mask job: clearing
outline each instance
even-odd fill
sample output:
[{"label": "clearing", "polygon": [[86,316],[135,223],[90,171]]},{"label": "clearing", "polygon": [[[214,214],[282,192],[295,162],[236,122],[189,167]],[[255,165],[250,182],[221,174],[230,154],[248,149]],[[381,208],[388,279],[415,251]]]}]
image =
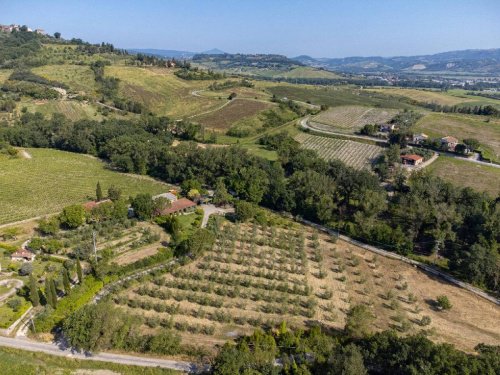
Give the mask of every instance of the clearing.
[{"label": "clearing", "polygon": [[450,135],[456,137],[461,141],[467,138],[475,138],[481,143],[484,157],[489,158],[495,161],[500,161],[500,120],[491,118],[487,119],[486,117],[457,114],[433,113],[429,113],[418,121],[415,127],[415,132],[420,131],[425,133],[432,137],[441,137]]},{"label": "clearing", "polygon": [[440,156],[436,161],[429,165],[426,169],[431,173],[442,178],[447,181],[461,187],[470,187],[476,190],[486,192],[495,198],[500,192],[500,169],[495,167],[491,167],[474,163],[466,160],[444,156]]},{"label": "clearing", "polygon": [[[477,343],[497,344],[500,340],[500,328],[496,323],[500,318],[500,308],[464,290],[433,278],[402,262],[377,256],[357,247],[323,234],[318,234],[307,228],[291,222],[284,228],[250,225],[235,225],[226,222],[219,230],[216,245],[201,258],[185,266],[155,273],[154,278],[134,284],[114,295],[115,303],[129,313],[142,318],[142,331],[151,335],[161,326],[171,327],[179,332],[186,343],[195,342],[213,350],[214,345],[253,331],[254,327],[275,325],[285,319],[290,326],[303,327],[312,319],[334,329],[342,329],[345,323],[346,313],[351,306],[363,303],[370,307],[376,318],[373,324],[373,330],[394,329],[402,334],[416,333],[425,330],[433,340],[452,343],[462,350],[471,351]],[[434,302],[440,294],[447,295],[454,307],[448,311],[439,311],[434,308]],[[431,318],[431,324],[424,327],[421,321],[425,315]]]},{"label": "clearing", "polygon": [[340,160],[349,166],[359,169],[365,168],[371,171],[371,166],[374,161],[381,153],[383,149],[382,147],[353,141],[312,135],[305,133],[300,133],[293,138],[302,145],[300,147],[313,150],[317,152],[318,156],[328,161],[335,159]]},{"label": "clearing", "polygon": [[399,111],[392,109],[373,108],[362,106],[340,106],[331,108],[323,112],[312,118],[312,122],[327,125],[325,130],[329,130],[349,134],[353,134],[360,130],[364,126],[368,124],[385,124],[395,116]]},{"label": "clearing", "polygon": [[12,159],[1,155],[0,164],[0,224],[17,221],[60,211],[64,207],[71,204],[82,203],[89,200],[95,196],[95,186],[99,180],[105,192],[109,186],[114,185],[120,188],[125,196],[146,193],[159,194],[169,189],[168,185],[144,176],[138,176],[128,175],[106,169],[106,164],[96,158],[84,155],[49,149],[27,149],[33,159],[17,158]]}]

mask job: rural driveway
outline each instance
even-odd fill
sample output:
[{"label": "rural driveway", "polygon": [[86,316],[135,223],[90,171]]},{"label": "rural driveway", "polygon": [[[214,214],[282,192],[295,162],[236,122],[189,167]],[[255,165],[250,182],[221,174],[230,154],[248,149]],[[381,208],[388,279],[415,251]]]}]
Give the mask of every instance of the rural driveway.
[{"label": "rural driveway", "polygon": [[208,222],[209,217],[213,214],[225,215],[227,213],[231,213],[235,212],[233,207],[228,208],[224,208],[216,207],[215,205],[211,204],[204,204],[200,206],[203,210],[204,213],[201,226],[203,228],[205,228]]},{"label": "rural driveway", "polygon": [[22,338],[10,338],[0,336],[0,346],[4,346],[19,349],[36,352],[40,352],[58,356],[83,360],[89,360],[116,363],[126,365],[131,365],[147,367],[159,367],[192,373],[196,373],[203,369],[194,363],[187,362],[128,355],[102,352],[102,353],[93,354],[76,352],[62,343],[47,343],[37,342]]},{"label": "rural driveway", "polygon": [[307,129],[319,133],[341,137],[346,139],[359,140],[365,140],[388,144],[388,141],[379,138],[350,134],[341,133],[330,131],[322,130],[311,126],[309,122],[309,118],[306,117],[300,121],[300,125],[303,129]]}]

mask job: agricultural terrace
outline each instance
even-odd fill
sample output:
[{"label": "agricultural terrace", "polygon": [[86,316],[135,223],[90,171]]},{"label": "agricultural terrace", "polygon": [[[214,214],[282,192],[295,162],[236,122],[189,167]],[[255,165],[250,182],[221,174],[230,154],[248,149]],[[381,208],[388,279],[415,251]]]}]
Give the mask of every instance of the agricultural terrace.
[{"label": "agricultural terrace", "polygon": [[229,129],[233,124],[240,120],[246,121],[258,116],[261,112],[272,107],[272,103],[267,103],[254,100],[234,99],[222,108],[204,115],[193,117],[192,119],[210,129],[225,130]]},{"label": "agricultural terrace", "polygon": [[[21,115],[21,110],[25,107],[27,111],[32,113],[39,112],[43,114],[44,116],[49,117],[56,113],[62,114],[71,121],[75,121],[83,119],[88,119],[100,121],[104,118],[98,111],[97,105],[74,100],[24,100],[17,106],[16,111],[19,116]],[[121,117],[115,114],[114,117]]]},{"label": "agricultural terrace", "polygon": [[[449,342],[469,351],[480,342],[497,344],[500,337],[500,328],[496,323],[500,318],[500,311],[496,306],[465,291],[434,279],[401,262],[380,257],[326,235],[316,233],[307,228],[292,224],[285,228],[250,225],[234,225],[226,222],[218,231],[216,243],[202,258],[184,266],[157,272],[151,280],[125,286],[113,296],[114,302],[127,312],[142,319],[142,330],[149,335],[161,327],[170,327],[179,332],[184,342],[205,345],[209,349],[239,335],[252,332],[255,327],[272,326],[284,320],[292,327],[302,327],[312,320],[337,329],[343,329],[348,309],[354,305],[363,303],[370,307],[375,317],[372,327],[376,331],[392,328],[403,334],[425,331],[434,339]],[[448,295],[454,307],[446,312],[434,310],[432,302],[441,294]]]},{"label": "agricultural terrace", "polygon": [[48,149],[26,149],[25,157],[11,158],[0,156],[0,224],[17,221],[60,211],[64,207],[71,204],[82,203],[91,199],[95,196],[95,187],[98,180],[105,191],[109,186],[114,185],[122,190],[124,196],[135,195],[142,193],[158,194],[168,189],[168,185],[144,176],[124,174],[107,169],[106,164],[96,158],[90,156]]},{"label": "agricultural terrace", "polygon": [[193,91],[204,89],[213,81],[189,81],[181,79],[174,75],[174,70],[165,68],[143,68],[124,66],[107,66],[105,69],[105,75],[120,78],[120,91],[122,96],[141,103],[145,105],[148,109],[158,115],[165,115],[175,118],[179,118],[196,114],[215,109],[222,104],[220,100],[203,96],[193,95]]},{"label": "agricultural terrace", "polygon": [[415,126],[415,131],[427,133],[430,137],[439,137],[451,135],[457,138],[461,141],[467,138],[475,138],[481,143],[484,157],[489,158],[493,160],[500,161],[500,119],[488,118],[480,116],[470,116],[459,114],[430,113],[419,120]]},{"label": "agricultural terrace", "polygon": [[436,161],[430,164],[428,168],[429,172],[459,187],[470,187],[478,191],[483,191],[489,193],[492,197],[496,197],[500,192],[500,168],[481,165],[468,161],[450,157],[440,156]]},{"label": "agricultural terrace", "polygon": [[304,133],[299,133],[294,139],[301,144],[301,147],[316,151],[318,156],[328,161],[330,160],[337,159],[354,168],[359,169],[365,168],[370,169],[373,162],[381,153],[383,149],[378,146],[347,140],[317,136]]},{"label": "agricultural terrace", "polygon": [[351,105],[357,105],[371,107],[375,107],[399,109],[414,109],[414,106],[409,105],[404,99],[396,96],[391,96],[380,93],[346,87],[332,86],[319,87],[315,86],[300,85],[270,84],[267,90],[281,99],[285,97],[289,99],[307,102],[317,105],[325,105],[332,107]]},{"label": "agricultural terrace", "polygon": [[358,131],[364,126],[368,124],[382,124],[386,123],[395,116],[399,112],[394,109],[373,108],[362,106],[340,106],[331,108],[323,112],[312,118],[313,125],[324,125],[325,130],[335,131],[348,134],[352,134]]},{"label": "agricultural terrace", "polygon": [[33,68],[32,72],[46,79],[63,83],[69,86],[71,91],[84,92],[89,95],[95,94],[96,90],[96,86],[94,74],[88,65],[46,65],[39,67]]}]

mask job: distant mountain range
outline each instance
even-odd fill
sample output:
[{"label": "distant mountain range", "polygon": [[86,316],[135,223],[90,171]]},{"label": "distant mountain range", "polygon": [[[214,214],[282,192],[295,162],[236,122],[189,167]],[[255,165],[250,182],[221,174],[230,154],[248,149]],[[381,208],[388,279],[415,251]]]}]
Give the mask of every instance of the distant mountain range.
[{"label": "distant mountain range", "polygon": [[184,59],[190,59],[194,56],[198,54],[205,54],[212,55],[225,54],[225,52],[215,48],[213,49],[201,52],[195,52],[174,50],[152,49],[128,49],[129,52],[136,53],[141,53],[147,55],[169,58]]},{"label": "distant mountain range", "polygon": [[309,56],[303,55],[292,58],[292,59],[305,65],[341,72],[356,73],[425,73],[429,72],[442,73],[474,73],[500,75],[500,49],[493,49],[481,50],[469,50],[445,52],[431,55],[411,56],[385,57],[376,56],[370,57],[323,58],[314,58]]}]

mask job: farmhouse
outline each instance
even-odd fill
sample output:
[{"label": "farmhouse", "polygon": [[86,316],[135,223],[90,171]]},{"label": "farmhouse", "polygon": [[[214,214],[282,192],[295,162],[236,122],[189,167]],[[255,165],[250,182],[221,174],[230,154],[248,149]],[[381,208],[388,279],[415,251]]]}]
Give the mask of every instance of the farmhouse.
[{"label": "farmhouse", "polygon": [[382,132],[390,132],[396,130],[396,126],[393,124],[381,124],[379,130]]},{"label": "farmhouse", "polygon": [[31,261],[35,259],[35,254],[25,249],[20,249],[11,254],[11,259],[17,261]]},{"label": "farmhouse", "polygon": [[82,205],[85,210],[88,211],[92,211],[92,209],[102,204],[107,202],[111,202],[111,200],[109,199],[103,199],[105,200],[97,201],[90,201]]},{"label": "farmhouse", "polygon": [[441,146],[446,148],[446,149],[450,151],[454,151],[456,146],[459,144],[459,140],[456,138],[451,136],[447,136],[440,139],[441,143]]},{"label": "farmhouse", "polygon": [[427,135],[423,133],[418,133],[420,134],[414,134],[412,139],[414,144],[419,144],[428,139],[428,135]]},{"label": "farmhouse", "polygon": [[180,199],[173,201],[170,206],[164,209],[160,212],[160,215],[167,215],[179,213],[184,213],[193,211],[196,206],[196,203],[186,198],[180,198]]},{"label": "farmhouse", "polygon": [[401,162],[403,165],[407,165],[416,166],[422,163],[424,159],[422,156],[414,154],[410,154],[406,155],[401,155]]}]

